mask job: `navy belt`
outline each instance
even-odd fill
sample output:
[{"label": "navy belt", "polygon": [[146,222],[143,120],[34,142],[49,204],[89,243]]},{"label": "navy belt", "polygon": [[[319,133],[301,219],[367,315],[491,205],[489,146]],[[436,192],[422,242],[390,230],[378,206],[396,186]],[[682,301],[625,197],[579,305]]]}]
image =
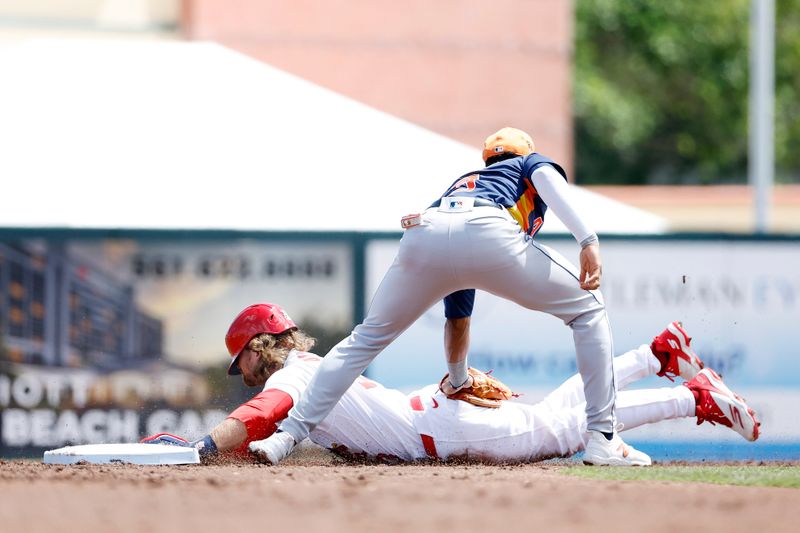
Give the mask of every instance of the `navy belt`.
[{"label": "navy belt", "polygon": [[[491,200],[482,198],[475,197],[473,202],[474,207],[494,207],[502,210],[502,206]],[[441,197],[431,204],[430,208],[440,207],[442,199]]]}]

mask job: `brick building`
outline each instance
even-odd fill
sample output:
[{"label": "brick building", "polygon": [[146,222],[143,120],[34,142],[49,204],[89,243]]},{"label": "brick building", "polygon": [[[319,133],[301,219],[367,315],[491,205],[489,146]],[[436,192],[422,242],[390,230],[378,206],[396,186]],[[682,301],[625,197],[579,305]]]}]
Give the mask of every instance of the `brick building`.
[{"label": "brick building", "polygon": [[572,166],[571,66],[573,6],[568,0],[450,0],[428,1],[354,0],[344,1],[316,0],[183,0],[180,18],[181,29],[186,38],[216,41],[372,106],[473,146],[481,144],[487,134],[508,124],[530,131],[539,151],[565,163],[568,173]]}]

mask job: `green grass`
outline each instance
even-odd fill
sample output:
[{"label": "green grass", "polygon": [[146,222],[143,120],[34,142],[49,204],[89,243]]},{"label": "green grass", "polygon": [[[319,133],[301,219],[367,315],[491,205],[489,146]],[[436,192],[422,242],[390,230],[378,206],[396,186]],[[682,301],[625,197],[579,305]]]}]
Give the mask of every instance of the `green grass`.
[{"label": "green grass", "polygon": [[667,481],[682,482],[705,483],[730,485],[800,488],[800,466],[761,466],[757,465],[705,466],[657,466],[642,468],[620,467],[599,467],[577,466],[564,468],[560,472],[570,475],[593,479],[618,480]]}]

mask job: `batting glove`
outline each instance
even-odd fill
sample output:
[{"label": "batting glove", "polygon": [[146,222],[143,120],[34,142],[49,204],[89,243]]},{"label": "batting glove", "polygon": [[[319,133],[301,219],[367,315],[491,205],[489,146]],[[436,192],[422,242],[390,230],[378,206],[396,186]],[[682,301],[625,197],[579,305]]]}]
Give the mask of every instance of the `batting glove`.
[{"label": "batting glove", "polygon": [[140,442],[148,444],[165,444],[183,447],[192,447],[192,443],[181,437],[167,433],[160,433],[143,438]]},{"label": "batting glove", "polygon": [[290,454],[296,444],[294,439],[289,433],[283,432],[277,432],[266,439],[252,442],[248,445],[248,449],[253,456],[262,463],[268,463],[276,465]]},{"label": "batting glove", "polygon": [[192,447],[197,448],[201,459],[216,455],[218,451],[217,447],[210,434],[196,441],[191,442],[181,437],[167,433],[158,433],[160,434],[152,435],[144,438],[139,442],[149,444],[162,444],[173,445],[183,447]]}]

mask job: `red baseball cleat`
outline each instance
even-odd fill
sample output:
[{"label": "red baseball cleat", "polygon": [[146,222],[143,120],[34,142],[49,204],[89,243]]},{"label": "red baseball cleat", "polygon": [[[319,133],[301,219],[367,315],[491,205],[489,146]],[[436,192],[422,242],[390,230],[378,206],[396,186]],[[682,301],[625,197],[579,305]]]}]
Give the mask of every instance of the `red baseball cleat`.
[{"label": "red baseball cleat", "polygon": [[690,347],[691,339],[683,327],[681,322],[676,321],[670,323],[662,333],[655,337],[651,345],[651,350],[654,355],[661,363],[661,369],[656,375],[665,376],[673,382],[675,375],[687,380],[694,378],[704,367],[703,363]]},{"label": "red baseball cleat", "polygon": [[723,382],[721,377],[709,367],[700,371],[696,377],[683,384],[690,389],[695,397],[697,425],[707,421],[714,425],[718,423],[732,429],[749,441],[756,441],[759,435],[760,422],[756,419],[755,412],[745,403],[744,399],[732,392]]}]

